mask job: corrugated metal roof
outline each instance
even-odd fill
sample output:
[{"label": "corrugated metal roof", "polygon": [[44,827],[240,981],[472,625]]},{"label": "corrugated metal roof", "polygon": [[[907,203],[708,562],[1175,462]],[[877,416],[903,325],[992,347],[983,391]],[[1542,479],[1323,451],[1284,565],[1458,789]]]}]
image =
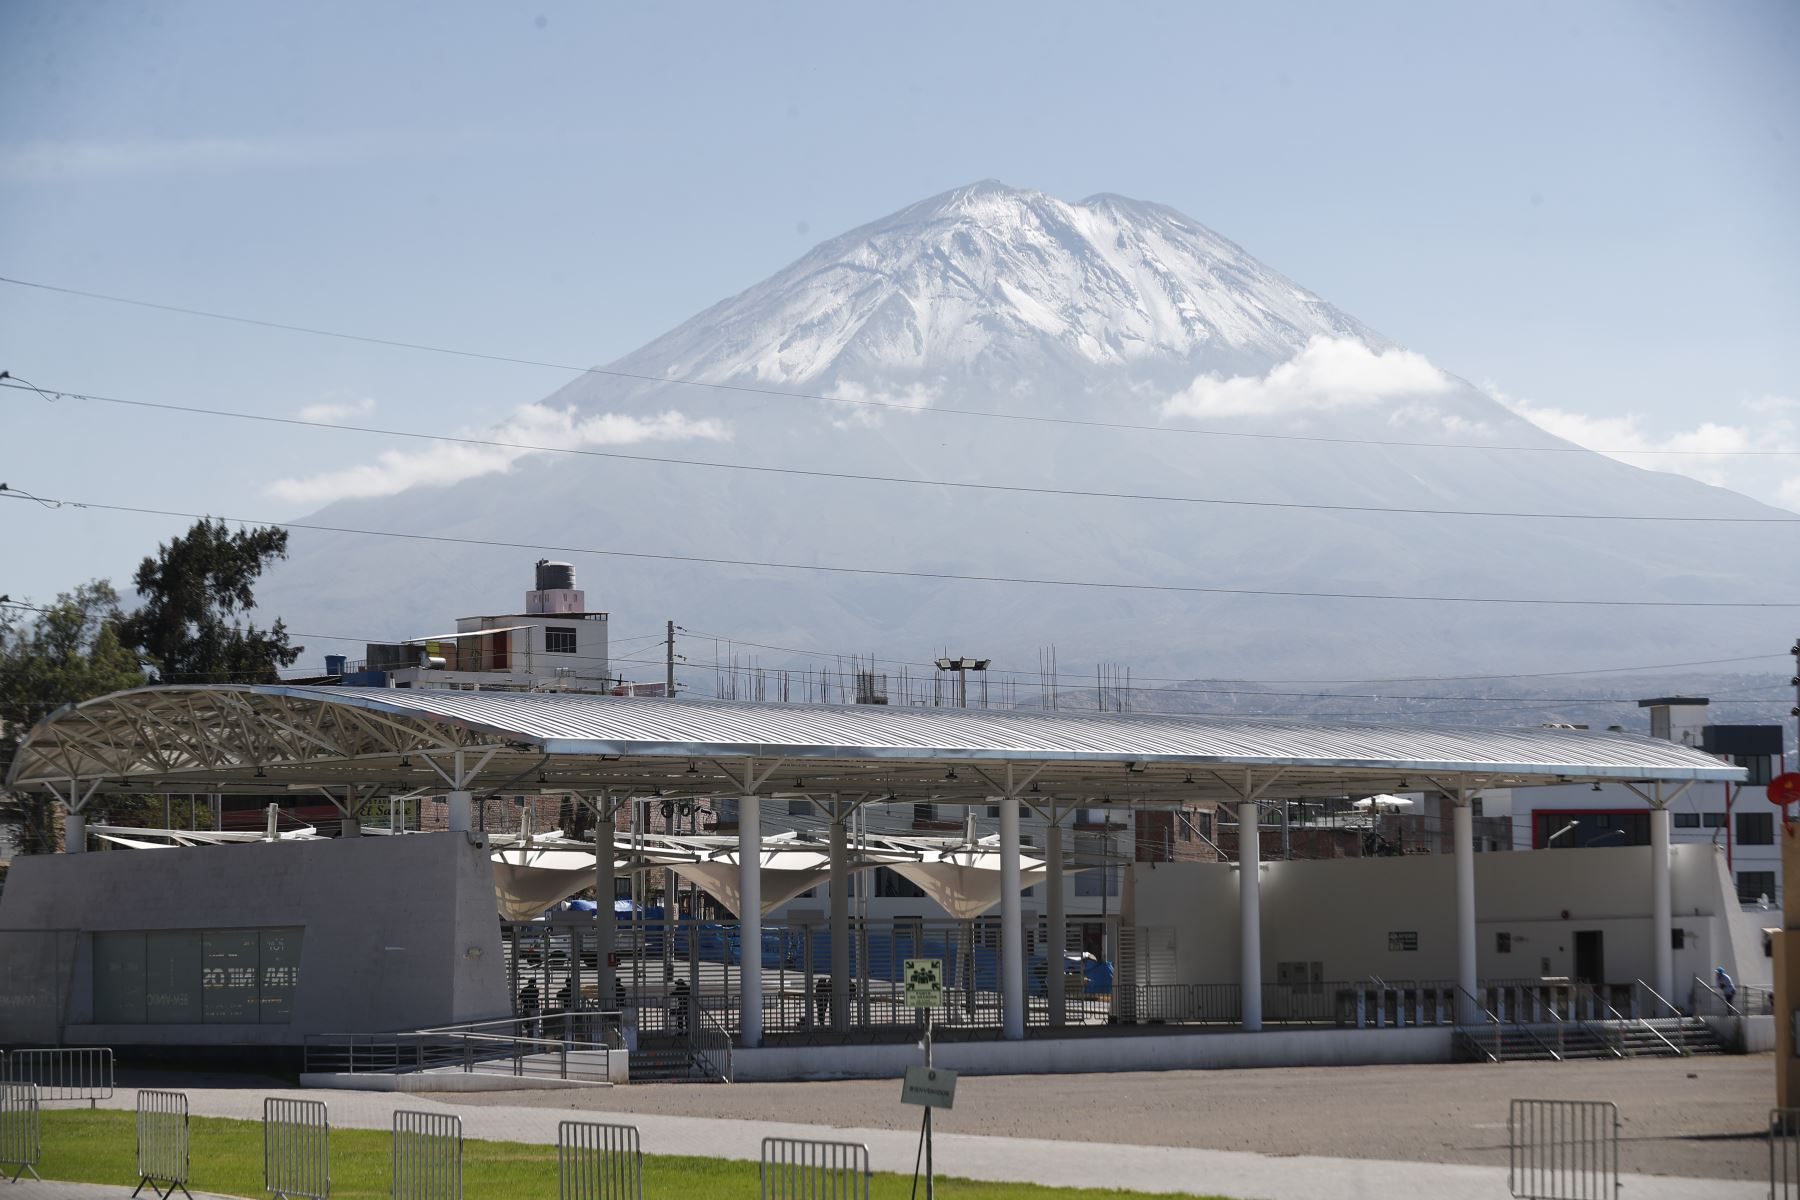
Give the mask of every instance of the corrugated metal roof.
[{"label": "corrugated metal roof", "polygon": [[1445,727],[1271,718],[805,705],[562,694],[262,685],[232,690],[307,699],[456,724],[536,746],[556,755],[749,756],[825,759],[937,759],[1025,763],[1093,761],[1499,773],[1520,776],[1737,781],[1743,771],[1688,746],[1631,734],[1536,728]]}]

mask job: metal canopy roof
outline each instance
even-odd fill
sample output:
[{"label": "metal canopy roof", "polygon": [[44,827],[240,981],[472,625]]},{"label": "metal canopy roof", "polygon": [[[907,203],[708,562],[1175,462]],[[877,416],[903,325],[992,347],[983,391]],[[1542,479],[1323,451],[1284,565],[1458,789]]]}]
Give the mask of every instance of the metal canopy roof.
[{"label": "metal canopy roof", "polygon": [[760,794],[821,794],[976,803],[1003,792],[1008,770],[1019,789],[1073,799],[1150,803],[1234,798],[1266,788],[1270,798],[1469,786],[1502,787],[1612,779],[1650,782],[1741,781],[1745,772],[1689,747],[1634,735],[1541,728],[1507,729],[1202,716],[803,705],[534,693],[266,685],[134,688],[60,710],[31,729],[10,772],[10,786],[90,790],[289,793],[321,787],[443,792],[459,780],[470,790],[618,789],[620,794],[732,795],[751,783]]}]

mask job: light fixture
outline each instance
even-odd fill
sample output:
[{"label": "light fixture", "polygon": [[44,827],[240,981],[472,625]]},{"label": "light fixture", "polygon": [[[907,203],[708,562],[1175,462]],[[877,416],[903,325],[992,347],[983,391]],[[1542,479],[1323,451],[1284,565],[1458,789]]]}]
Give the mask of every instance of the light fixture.
[{"label": "light fixture", "polygon": [[804,790],[805,785],[803,778],[796,776],[793,786],[797,790]]},{"label": "light fixture", "polygon": [[1183,784],[1193,785],[1195,781],[1194,780],[1191,771],[1185,774]]},{"label": "light fixture", "polygon": [[1596,792],[1600,792],[1603,790],[1601,784],[1595,781],[1592,785],[1591,791]]},{"label": "light fixture", "polygon": [[254,773],[254,777],[259,779],[268,777],[262,766],[258,764]]},{"label": "light fixture", "polygon": [[1032,794],[1036,794],[1040,793],[1040,786],[1034,781],[1029,789]]},{"label": "light fixture", "polygon": [[408,755],[403,755],[399,761],[398,767],[404,769],[409,769],[413,766]]},{"label": "light fixture", "polygon": [[943,779],[946,781],[953,782],[958,780],[958,776],[953,766],[947,772]]},{"label": "light fixture", "polygon": [[687,767],[686,774],[692,775],[696,775],[700,774],[699,770],[696,764],[691,759]]}]

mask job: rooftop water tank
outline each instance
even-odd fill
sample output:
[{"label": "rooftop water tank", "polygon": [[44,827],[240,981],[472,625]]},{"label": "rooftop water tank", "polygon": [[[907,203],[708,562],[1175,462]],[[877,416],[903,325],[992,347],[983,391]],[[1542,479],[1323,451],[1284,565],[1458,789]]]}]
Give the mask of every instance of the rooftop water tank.
[{"label": "rooftop water tank", "polygon": [[545,559],[536,562],[536,591],[562,590],[572,590],[576,587],[575,570],[573,564]]}]

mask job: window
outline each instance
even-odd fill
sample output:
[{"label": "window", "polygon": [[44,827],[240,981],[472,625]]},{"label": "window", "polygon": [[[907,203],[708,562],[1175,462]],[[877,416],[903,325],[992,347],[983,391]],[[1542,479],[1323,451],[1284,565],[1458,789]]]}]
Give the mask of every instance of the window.
[{"label": "window", "polygon": [[1711,829],[1720,829],[1726,827],[1725,812],[1709,812],[1702,814],[1702,826]]},{"label": "window", "polygon": [[873,895],[879,898],[925,898],[925,892],[909,880],[887,867],[877,867],[874,872]]},{"label": "window", "polygon": [[98,933],[94,935],[93,1007],[96,1024],[237,1024],[286,1023],[291,1020],[303,931],[299,928],[250,929]]},{"label": "window", "polygon": [[916,825],[923,823],[927,824],[936,821],[935,805],[928,803],[914,803],[913,808],[913,820]]},{"label": "window", "polygon": [[1773,831],[1773,813],[1766,811],[1741,811],[1736,813],[1735,836],[1737,843],[1744,845],[1770,845],[1774,844]]},{"label": "window", "polygon": [[545,648],[548,653],[571,654],[577,653],[577,630],[571,627],[545,627]]},{"label": "window", "polygon": [[1112,864],[1098,868],[1079,871],[1075,876],[1075,889],[1074,894],[1078,897],[1118,896],[1120,876],[1118,865]]},{"label": "window", "polygon": [[1496,952],[1503,954],[1510,954],[1512,950],[1512,936],[1510,932],[1500,930],[1496,935]]},{"label": "window", "polygon": [[788,816],[804,817],[811,816],[813,812],[813,804],[809,799],[792,798],[788,799]]},{"label": "window", "polygon": [[1678,828],[1698,828],[1700,824],[1699,814],[1695,812],[1674,812],[1673,817],[1673,827]]},{"label": "window", "polygon": [[1752,786],[1765,786],[1772,780],[1774,773],[1774,757],[1767,755],[1735,755],[1731,757],[1735,765],[1746,769],[1748,774],[1746,784]]},{"label": "window", "polygon": [[1765,897],[1771,902],[1775,902],[1776,894],[1775,871],[1739,871],[1737,875],[1737,889],[1739,902],[1743,904],[1757,903]]}]

